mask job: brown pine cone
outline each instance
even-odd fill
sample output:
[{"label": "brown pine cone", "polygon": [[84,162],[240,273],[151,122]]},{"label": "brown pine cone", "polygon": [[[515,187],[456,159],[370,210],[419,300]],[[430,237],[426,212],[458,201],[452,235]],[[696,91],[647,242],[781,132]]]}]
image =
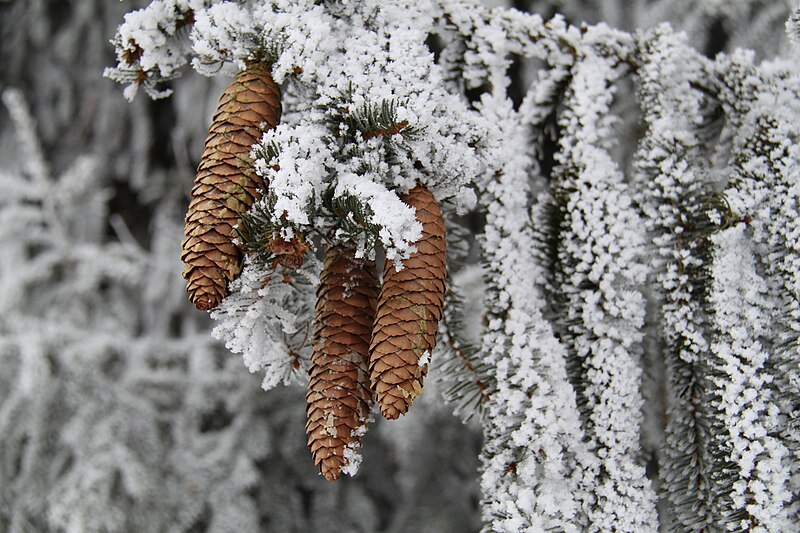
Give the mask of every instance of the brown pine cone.
[{"label": "brown pine cone", "polygon": [[214,309],[227,294],[227,284],[238,276],[242,267],[242,253],[232,241],[236,235],[234,227],[239,223],[241,214],[246,212],[267,186],[255,172],[251,155],[252,145],[260,141],[263,131],[273,128],[278,124],[281,113],[280,90],[271,77],[269,66],[261,63],[250,63],[223,93],[208,134],[192,192],[192,197],[186,218],[185,236],[181,258],[185,265],[183,272],[191,302],[200,310]]},{"label": "brown pine cone", "polygon": [[327,480],[336,480],[348,463],[345,453],[346,448],[356,451],[361,445],[363,433],[372,403],[368,374],[369,342],[375,311],[378,289],[378,282],[374,262],[355,258],[351,248],[334,247],[327,249],[317,295],[310,376],[306,400],[308,445],[311,450],[314,462]]},{"label": "brown pine cone", "polygon": [[379,295],[377,313],[370,344],[370,380],[384,418],[395,419],[406,413],[414,399],[422,392],[423,379],[427,372],[430,355],[435,345],[437,331],[443,308],[446,278],[446,250],[444,221],[440,207],[431,193],[424,187],[418,185],[402,198],[408,205],[416,209],[416,217],[423,227],[422,235],[416,244],[417,250],[404,264],[404,268],[398,272],[391,261],[386,261],[383,284]]}]

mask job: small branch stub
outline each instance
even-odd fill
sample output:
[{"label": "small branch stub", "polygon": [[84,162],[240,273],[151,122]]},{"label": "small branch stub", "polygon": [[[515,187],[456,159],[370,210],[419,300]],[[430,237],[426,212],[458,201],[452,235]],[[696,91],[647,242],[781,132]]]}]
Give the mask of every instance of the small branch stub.
[{"label": "small branch stub", "polygon": [[441,209],[432,194],[425,187],[418,185],[403,197],[403,201],[416,210],[416,217],[423,227],[422,236],[416,243],[417,251],[404,261],[404,269],[397,271],[392,261],[386,262],[370,347],[370,381],[384,417],[392,420],[407,412],[412,402],[422,391],[423,380],[427,372],[429,359],[435,345],[439,321],[442,315],[446,282],[446,256],[445,227]]},{"label": "small branch stub", "polygon": [[311,450],[314,462],[327,480],[334,480],[350,467],[348,453],[359,450],[372,404],[368,373],[369,344],[378,293],[378,281],[373,262],[355,258],[353,248],[330,247],[326,253],[317,294],[310,377],[306,399],[308,446]]},{"label": "small branch stub", "polygon": [[185,226],[185,236],[181,258],[185,265],[183,272],[191,302],[200,310],[214,309],[227,294],[227,284],[238,276],[242,267],[242,253],[233,241],[240,218],[267,187],[255,172],[250,155],[252,145],[259,141],[264,130],[276,127],[281,116],[280,89],[272,79],[268,65],[252,62],[242,71],[222,95],[205,143],[205,147],[195,180]]}]

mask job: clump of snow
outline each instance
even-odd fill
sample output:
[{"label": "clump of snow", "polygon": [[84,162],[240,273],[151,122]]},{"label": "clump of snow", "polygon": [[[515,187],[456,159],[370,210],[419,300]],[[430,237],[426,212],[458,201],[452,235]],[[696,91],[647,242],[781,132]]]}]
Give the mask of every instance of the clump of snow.
[{"label": "clump of snow", "polygon": [[336,418],[335,414],[333,412],[329,412],[325,419],[324,433],[331,437],[336,437],[338,434],[338,428],[335,424]]},{"label": "clump of snow", "polygon": [[279,224],[284,223],[303,229],[308,229],[313,220],[311,214],[320,207],[322,196],[320,192],[323,182],[329,179],[332,155],[325,139],[327,132],[322,125],[305,123],[294,127],[284,124],[264,133],[262,143],[264,147],[274,144],[279,150],[278,156],[268,160],[262,156],[255,161],[256,172],[269,180],[269,191],[271,199],[272,221]]},{"label": "clump of snow", "polygon": [[353,476],[357,473],[363,459],[360,453],[360,445],[356,442],[352,442],[344,447],[344,458],[345,462],[341,469],[341,472],[348,475]]},{"label": "clump of snow", "polygon": [[300,71],[309,74],[328,56],[335,41],[331,40],[331,28],[323,7],[308,1],[291,2],[274,1],[248,5],[231,2],[224,2],[198,12],[191,36],[192,49],[196,55],[191,65],[202,74],[211,76],[217,74],[224,63],[229,62],[242,69],[246,60],[264,60],[272,64],[273,76],[278,83]]},{"label": "clump of snow", "polygon": [[183,50],[169,39],[177,32],[179,22],[185,19],[189,12],[201,10],[208,2],[201,0],[156,0],[143,9],[126,14],[124,23],[120,26],[118,36],[121,46],[118,57],[124,53],[128,55],[139,55],[139,64],[144,71],[156,69],[165,77],[170,77],[186,63]]},{"label": "clump of snow", "polygon": [[[400,268],[402,260],[408,258],[416,249],[414,243],[422,236],[422,226],[416,219],[414,209],[403,203],[395,193],[388,190],[381,184],[353,173],[346,173],[338,176],[333,197],[352,196],[370,207],[367,222],[380,227],[379,236],[381,242],[385,248],[387,259],[395,261],[396,268]],[[356,257],[362,257],[369,254],[370,250],[364,250],[361,242],[362,246],[357,247]]]},{"label": "clump of snow", "polygon": [[224,61],[236,61],[241,69],[244,65],[244,60],[250,57],[257,46],[260,30],[246,6],[231,2],[223,2],[212,6],[196,14],[190,37],[193,51],[196,55],[192,63],[193,67],[201,73],[213,75],[219,71],[219,64]]},{"label": "clump of snow", "polygon": [[372,413],[366,419],[362,419],[360,425],[352,431],[350,435],[354,440],[346,445],[343,452],[344,458],[344,464],[341,469],[342,473],[352,476],[356,474],[362,462],[362,457],[360,452],[362,440],[368,429],[368,425],[374,421]]},{"label": "clump of snow", "polygon": [[423,354],[419,359],[418,364],[419,367],[423,367],[429,364],[431,360],[431,354],[429,350],[426,350]]}]

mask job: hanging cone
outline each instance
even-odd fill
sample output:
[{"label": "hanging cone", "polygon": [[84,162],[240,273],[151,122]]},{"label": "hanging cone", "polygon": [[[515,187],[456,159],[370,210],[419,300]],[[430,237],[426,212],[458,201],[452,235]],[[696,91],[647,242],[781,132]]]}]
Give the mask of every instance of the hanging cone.
[{"label": "hanging cone", "polygon": [[241,214],[249,209],[267,185],[255,172],[250,154],[252,145],[260,141],[263,131],[273,128],[278,124],[281,112],[280,88],[273,82],[268,65],[252,62],[242,71],[222,95],[205,143],[205,147],[195,180],[185,226],[185,236],[181,258],[185,265],[183,272],[191,302],[200,310],[214,309],[227,294],[227,284],[238,276],[242,267],[242,253],[232,241],[236,235],[234,228],[239,222]]},{"label": "hanging cone", "polygon": [[340,247],[327,249],[317,295],[310,376],[306,400],[308,445],[311,450],[314,462],[327,480],[336,480],[349,463],[346,450],[357,451],[360,447],[372,401],[368,375],[369,340],[374,317],[378,290],[378,281],[373,262],[354,258],[353,250]]},{"label": "hanging cone", "polygon": [[398,272],[391,261],[386,261],[383,284],[379,296],[376,318],[371,337],[369,370],[371,385],[376,394],[383,416],[388,419],[395,419],[406,413],[412,402],[422,391],[423,379],[427,372],[429,357],[435,345],[437,331],[443,308],[446,274],[446,251],[444,222],[441,210],[433,195],[425,188],[419,185],[403,197],[404,202],[416,209],[416,217],[423,227],[422,235],[416,244],[417,250],[404,264],[404,268]]}]

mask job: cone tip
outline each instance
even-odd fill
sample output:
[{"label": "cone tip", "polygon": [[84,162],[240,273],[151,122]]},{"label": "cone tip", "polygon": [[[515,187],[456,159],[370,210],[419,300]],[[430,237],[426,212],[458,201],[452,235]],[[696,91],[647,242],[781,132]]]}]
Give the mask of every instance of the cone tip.
[{"label": "cone tip", "polygon": [[220,302],[216,299],[211,297],[211,295],[205,294],[196,296],[191,299],[192,302],[199,311],[208,311],[213,309],[217,307]]},{"label": "cone tip", "polygon": [[391,406],[381,406],[381,412],[382,416],[387,420],[397,420],[400,416],[405,414],[405,412],[401,411],[395,407],[390,405]]},{"label": "cone tip", "polygon": [[340,475],[340,472],[338,468],[334,469],[327,469],[321,472],[327,481],[334,481],[338,479]]}]

